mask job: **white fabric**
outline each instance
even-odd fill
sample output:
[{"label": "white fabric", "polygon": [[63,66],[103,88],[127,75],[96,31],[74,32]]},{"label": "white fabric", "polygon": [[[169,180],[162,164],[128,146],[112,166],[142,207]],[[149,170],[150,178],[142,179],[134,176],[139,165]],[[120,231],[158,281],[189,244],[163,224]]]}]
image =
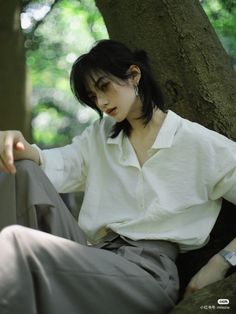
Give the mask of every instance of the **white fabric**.
[{"label": "white fabric", "polygon": [[114,139],[109,137],[113,122],[108,116],[101,121],[97,121],[85,130],[82,135],[75,137],[72,144],[64,147],[42,151],[43,168],[49,178],[59,192],[70,192],[78,190],[85,190],[85,195],[79,218],[79,224],[86,234],[91,242],[97,242],[106,234],[109,229],[134,240],[143,239],[164,239],[179,243],[182,251],[198,248],[205,244],[220,211],[222,196],[236,205],[236,143],[217,133],[209,130],[200,125],[182,118],[169,110],[159,133],[149,153],[150,157],[141,168],[129,139],[122,132]]}]

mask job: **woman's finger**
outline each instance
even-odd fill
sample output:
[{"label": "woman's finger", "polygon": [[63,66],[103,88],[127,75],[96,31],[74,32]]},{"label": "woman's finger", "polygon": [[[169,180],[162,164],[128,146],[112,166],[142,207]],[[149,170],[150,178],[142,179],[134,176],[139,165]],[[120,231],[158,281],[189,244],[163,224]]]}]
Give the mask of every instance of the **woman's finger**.
[{"label": "woman's finger", "polygon": [[14,164],[13,147],[14,143],[14,139],[13,135],[9,132],[6,132],[6,133],[3,145],[3,152],[1,158],[7,170],[11,173],[15,173],[16,171]]},{"label": "woman's finger", "polygon": [[7,170],[6,169],[2,158],[0,154],[0,171],[3,172],[7,172]]},{"label": "woman's finger", "polygon": [[25,148],[23,143],[19,141],[19,143],[18,141],[15,145],[15,149],[18,151],[24,151]]},{"label": "woman's finger", "polygon": [[9,168],[6,164],[2,156],[0,154],[0,172],[11,173],[15,173],[15,165],[13,168]]},{"label": "woman's finger", "polygon": [[14,160],[13,153],[13,137],[9,135],[5,137],[4,146],[4,156],[5,156],[4,160],[7,164],[10,163],[8,164],[13,164]]}]

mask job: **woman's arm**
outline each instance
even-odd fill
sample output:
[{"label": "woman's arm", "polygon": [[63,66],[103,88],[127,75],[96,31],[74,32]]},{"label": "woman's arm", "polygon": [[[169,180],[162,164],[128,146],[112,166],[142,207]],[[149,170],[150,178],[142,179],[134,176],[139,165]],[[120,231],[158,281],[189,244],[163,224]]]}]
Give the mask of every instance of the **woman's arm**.
[{"label": "woman's arm", "polygon": [[28,159],[40,164],[40,159],[38,150],[30,145],[25,139],[20,131],[0,131],[0,171],[11,173],[15,173],[16,169],[14,164],[14,160]]},{"label": "woman's arm", "polygon": [[[217,253],[210,259],[208,263],[201,268],[192,278],[186,288],[185,292],[185,296],[187,296],[200,289],[210,284],[220,280],[224,279],[227,272],[231,266],[230,265],[219,253]],[[234,238],[224,249],[227,251],[236,253],[236,238]]]}]

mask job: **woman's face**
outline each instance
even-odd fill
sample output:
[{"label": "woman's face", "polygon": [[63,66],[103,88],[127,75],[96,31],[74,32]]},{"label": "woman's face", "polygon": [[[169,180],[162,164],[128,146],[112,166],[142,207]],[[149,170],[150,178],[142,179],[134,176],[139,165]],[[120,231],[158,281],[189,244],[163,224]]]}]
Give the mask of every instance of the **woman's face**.
[{"label": "woman's face", "polygon": [[101,111],[115,119],[118,123],[125,119],[129,119],[133,117],[137,118],[140,114],[141,110],[141,103],[139,97],[136,96],[135,91],[135,83],[133,78],[131,78],[126,81],[119,80],[108,75],[104,73],[93,75],[93,80],[90,81],[88,95],[91,99]]}]

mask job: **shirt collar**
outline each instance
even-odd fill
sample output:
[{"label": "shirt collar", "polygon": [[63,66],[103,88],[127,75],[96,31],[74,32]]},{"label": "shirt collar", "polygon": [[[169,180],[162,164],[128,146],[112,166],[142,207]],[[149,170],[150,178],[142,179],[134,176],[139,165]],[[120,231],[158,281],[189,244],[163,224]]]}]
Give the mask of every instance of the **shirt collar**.
[{"label": "shirt collar", "polygon": [[[166,117],[159,131],[155,141],[152,146],[152,149],[158,149],[171,147],[172,144],[177,130],[180,122],[180,116],[179,116],[170,110],[168,110]],[[120,146],[122,145],[123,135],[124,135],[123,130],[114,138],[109,137],[107,140],[108,145],[109,144],[117,144]]]},{"label": "shirt collar", "polygon": [[180,123],[180,116],[179,116],[170,110],[168,110],[166,117],[159,131],[155,141],[152,146],[153,150],[154,149],[168,148],[171,147],[176,133]]},{"label": "shirt collar", "polygon": [[123,138],[123,130],[121,130],[118,135],[114,138],[108,137],[107,142],[109,144],[117,144],[121,146]]}]

